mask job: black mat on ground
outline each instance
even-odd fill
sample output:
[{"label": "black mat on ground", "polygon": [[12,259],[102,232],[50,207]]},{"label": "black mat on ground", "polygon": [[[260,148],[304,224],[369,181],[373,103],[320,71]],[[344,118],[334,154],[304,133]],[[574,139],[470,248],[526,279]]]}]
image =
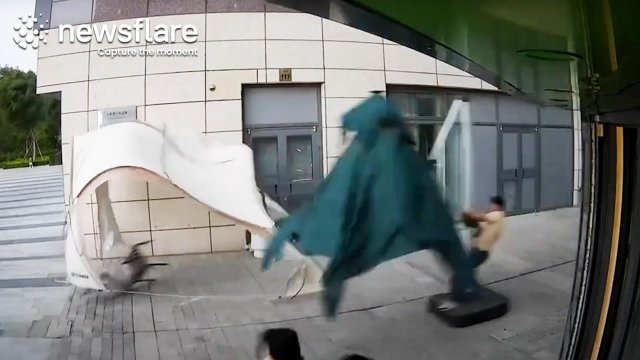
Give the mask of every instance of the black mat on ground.
[{"label": "black mat on ground", "polygon": [[433,313],[439,318],[451,326],[456,327],[465,327],[492,320],[500,317],[507,313],[509,308],[509,300],[504,296],[486,288],[482,288],[479,292],[478,297],[470,301],[462,303],[457,303],[453,301],[450,293],[437,294],[429,298],[429,311]]}]

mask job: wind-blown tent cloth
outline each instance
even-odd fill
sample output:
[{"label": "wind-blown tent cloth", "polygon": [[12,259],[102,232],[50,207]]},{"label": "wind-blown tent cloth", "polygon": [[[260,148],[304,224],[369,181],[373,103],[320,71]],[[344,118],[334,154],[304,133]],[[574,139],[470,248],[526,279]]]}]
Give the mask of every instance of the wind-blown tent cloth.
[{"label": "wind-blown tent cloth", "polygon": [[263,267],[267,269],[272,260],[277,258],[285,241],[292,241],[302,253],[308,255],[325,255],[331,260],[323,275],[325,308],[329,316],[334,316],[340,299],[344,282],[373,268],[382,262],[424,249],[434,249],[454,271],[453,285],[456,292],[477,287],[465,252],[454,226],[454,221],[435,180],[433,167],[414,150],[412,140],[405,128],[400,114],[381,96],[374,95],[346,114],[343,119],[344,128],[356,132],[356,136],[327,178],[320,184],[311,203],[277,223],[279,230],[273,238],[263,260]]}]

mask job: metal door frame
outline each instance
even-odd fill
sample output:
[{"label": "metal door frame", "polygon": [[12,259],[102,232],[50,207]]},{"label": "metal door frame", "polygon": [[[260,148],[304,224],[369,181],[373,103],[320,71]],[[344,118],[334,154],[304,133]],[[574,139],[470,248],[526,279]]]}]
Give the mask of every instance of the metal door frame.
[{"label": "metal door frame", "polygon": [[[514,203],[514,210],[506,212],[509,215],[518,215],[540,211],[541,173],[540,165],[541,165],[540,137],[539,126],[531,124],[499,124],[498,129],[500,135],[498,139],[498,159],[497,164],[498,188],[498,192],[504,199],[504,185],[505,181],[514,181],[517,183],[516,188],[516,200],[517,208]],[[524,177],[523,174],[523,155],[522,134],[532,133],[535,134],[535,167],[530,175],[525,178],[532,178],[536,179],[533,209],[522,209],[522,185]],[[518,166],[513,177],[505,176],[504,161],[504,146],[503,133],[513,133],[517,134],[517,149],[518,153],[517,158]]]}]

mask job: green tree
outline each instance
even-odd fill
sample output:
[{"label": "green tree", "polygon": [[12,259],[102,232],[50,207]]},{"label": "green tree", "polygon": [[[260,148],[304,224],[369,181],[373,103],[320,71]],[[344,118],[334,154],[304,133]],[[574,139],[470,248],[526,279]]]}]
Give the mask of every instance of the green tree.
[{"label": "green tree", "polygon": [[0,152],[7,153],[14,153],[25,150],[27,144],[33,160],[35,160],[36,153],[42,149],[46,151],[52,151],[59,147],[59,129],[60,109],[58,100],[50,97],[36,95],[36,74],[31,71],[27,72],[12,68],[5,67],[0,69],[0,135]]}]

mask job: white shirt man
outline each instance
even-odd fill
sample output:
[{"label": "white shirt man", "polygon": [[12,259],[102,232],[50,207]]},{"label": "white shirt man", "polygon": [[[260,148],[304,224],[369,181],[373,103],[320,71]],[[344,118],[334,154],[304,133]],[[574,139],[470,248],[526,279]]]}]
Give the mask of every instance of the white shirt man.
[{"label": "white shirt man", "polygon": [[469,219],[476,221],[478,229],[472,238],[471,249],[469,256],[473,267],[477,267],[486,261],[490,252],[501,237],[503,233],[505,217],[503,200],[500,196],[491,197],[491,205],[489,210],[485,213],[469,212],[465,212],[465,216]]}]

